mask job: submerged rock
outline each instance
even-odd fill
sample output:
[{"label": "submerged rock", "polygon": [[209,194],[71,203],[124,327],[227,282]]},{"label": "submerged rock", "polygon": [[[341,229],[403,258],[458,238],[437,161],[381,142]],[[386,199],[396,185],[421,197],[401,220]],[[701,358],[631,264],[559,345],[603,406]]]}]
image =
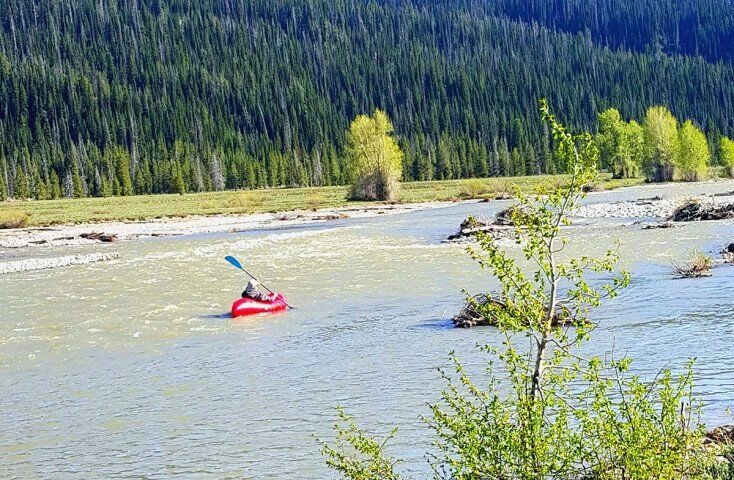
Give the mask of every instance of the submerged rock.
[{"label": "submerged rock", "polygon": [[670,220],[677,222],[704,221],[734,219],[734,203],[703,203],[697,200],[693,200],[681,206],[675,210]]}]

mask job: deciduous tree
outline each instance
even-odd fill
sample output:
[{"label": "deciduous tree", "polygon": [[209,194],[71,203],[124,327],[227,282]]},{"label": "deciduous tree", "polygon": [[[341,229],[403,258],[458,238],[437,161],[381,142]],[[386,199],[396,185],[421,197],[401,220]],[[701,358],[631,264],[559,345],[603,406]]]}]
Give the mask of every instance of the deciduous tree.
[{"label": "deciduous tree", "polygon": [[346,152],[352,185],[351,198],[367,200],[388,200],[394,197],[398,187],[398,182],[402,175],[403,169],[402,163],[404,155],[393,136],[394,129],[387,115],[382,111],[377,109],[372,116],[360,115],[352,123],[346,135],[347,141]]}]

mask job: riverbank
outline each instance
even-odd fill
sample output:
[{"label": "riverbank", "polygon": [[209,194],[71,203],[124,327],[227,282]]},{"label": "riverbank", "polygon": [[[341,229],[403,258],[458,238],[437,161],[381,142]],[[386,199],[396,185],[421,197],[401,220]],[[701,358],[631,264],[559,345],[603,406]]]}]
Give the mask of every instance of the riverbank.
[{"label": "riverbank", "polygon": [[[58,225],[112,222],[144,221],[157,219],[202,216],[259,214],[271,214],[301,210],[330,209],[371,205],[347,200],[348,187],[321,187],[265,190],[212,192],[181,195],[153,195],[122,197],[0,202],[0,225],[5,217],[18,217],[29,227],[44,227]],[[527,192],[540,185],[551,185],[567,180],[565,175],[553,176],[532,176],[483,179],[413,182],[403,184],[395,204],[405,204],[453,201],[462,199],[507,197],[515,185]],[[602,175],[594,187],[603,190],[641,184],[641,179],[612,180],[609,175]]]},{"label": "riverbank", "polygon": [[[650,196],[651,186],[632,187],[619,190],[624,200],[608,201],[600,201],[598,195],[608,195],[603,193],[591,193],[585,203],[568,214],[573,226],[587,225],[589,220],[620,220],[624,222],[616,225],[639,226],[644,229],[678,227],[688,222],[702,220],[734,220],[734,179],[686,183],[669,183],[655,186],[654,196]],[[462,222],[458,231],[447,238],[446,242],[470,242],[474,240],[474,234],[479,231],[490,232],[496,236],[502,236],[512,232],[514,228],[509,217],[509,210],[503,210],[492,218],[479,218],[475,216]],[[688,190],[684,195],[682,189]]]},{"label": "riverbank", "polygon": [[[287,227],[352,218],[365,218],[406,213],[449,205],[454,202],[431,202],[390,205],[386,204],[378,204],[344,207],[316,210],[299,210],[291,212],[234,215],[192,216],[184,218],[157,219],[144,221],[110,222],[0,230],[0,248],[9,249],[17,249],[29,247],[52,247],[79,246],[156,237],[164,237],[216,233],[235,233],[247,231]],[[0,273],[3,273],[3,263],[0,263]]]}]

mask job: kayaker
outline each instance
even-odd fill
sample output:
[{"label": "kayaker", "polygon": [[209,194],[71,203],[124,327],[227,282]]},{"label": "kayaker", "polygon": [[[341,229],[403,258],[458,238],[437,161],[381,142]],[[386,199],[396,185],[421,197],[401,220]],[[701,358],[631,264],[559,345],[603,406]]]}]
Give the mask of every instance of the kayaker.
[{"label": "kayaker", "polygon": [[261,293],[258,288],[260,283],[257,279],[253,278],[248,283],[245,290],[242,294],[242,298],[248,298],[253,299],[259,301],[265,301],[269,300],[268,294]]}]

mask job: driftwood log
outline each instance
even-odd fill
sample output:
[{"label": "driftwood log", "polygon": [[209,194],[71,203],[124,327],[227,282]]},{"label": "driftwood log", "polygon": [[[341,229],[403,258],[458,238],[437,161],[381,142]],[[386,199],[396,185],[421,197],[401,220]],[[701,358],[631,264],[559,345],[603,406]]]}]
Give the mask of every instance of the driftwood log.
[{"label": "driftwood log", "polygon": [[80,238],[99,241],[106,243],[111,243],[117,241],[118,239],[117,235],[104,233],[94,232],[88,233],[81,233]]}]

